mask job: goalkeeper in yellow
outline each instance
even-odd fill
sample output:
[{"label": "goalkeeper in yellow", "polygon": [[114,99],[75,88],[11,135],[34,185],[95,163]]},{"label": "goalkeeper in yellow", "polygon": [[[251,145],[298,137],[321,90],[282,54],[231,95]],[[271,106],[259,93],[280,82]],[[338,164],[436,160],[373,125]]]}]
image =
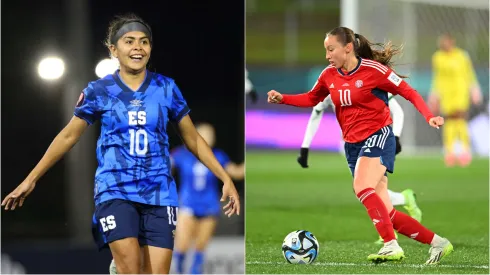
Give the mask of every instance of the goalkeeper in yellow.
[{"label": "goalkeeper in yellow", "polygon": [[[445,162],[447,166],[452,166],[456,164],[463,166],[469,165],[471,161],[471,149],[469,133],[467,121],[470,104],[470,100],[475,104],[480,104],[482,100],[481,93],[470,58],[465,51],[455,46],[455,41],[450,35],[446,34],[439,37],[439,50],[435,52],[432,58],[433,74],[431,93],[429,97],[429,105],[434,113],[442,113],[445,118],[445,124],[443,128],[443,142],[445,154]],[[457,141],[462,144],[462,151],[456,156],[454,148]]]}]

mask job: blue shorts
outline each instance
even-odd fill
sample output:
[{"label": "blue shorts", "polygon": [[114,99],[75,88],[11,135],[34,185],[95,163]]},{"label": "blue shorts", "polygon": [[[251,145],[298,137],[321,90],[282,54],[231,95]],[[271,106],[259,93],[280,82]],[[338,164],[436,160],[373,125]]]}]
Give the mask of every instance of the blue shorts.
[{"label": "blue shorts", "polygon": [[130,237],[138,238],[140,246],[148,245],[162,248],[173,249],[174,243],[174,237],[177,220],[177,208],[172,206],[160,206],[150,205],[124,200],[116,199],[103,202],[95,207],[92,224],[92,233],[95,241],[99,249],[107,248],[109,243],[118,240]]},{"label": "blue shorts", "polygon": [[363,156],[368,157],[380,157],[381,164],[384,165],[389,173],[394,173],[394,166],[396,146],[396,141],[391,126],[386,126],[381,129],[370,136],[365,140],[358,143],[351,143],[345,142],[344,146],[346,158],[353,177],[358,158]]},{"label": "blue shorts", "polygon": [[215,203],[211,204],[194,204],[196,205],[188,204],[183,204],[179,207],[179,211],[182,213],[184,212],[189,214],[193,216],[198,219],[200,219],[208,217],[219,217],[221,213],[221,207],[219,203]]}]

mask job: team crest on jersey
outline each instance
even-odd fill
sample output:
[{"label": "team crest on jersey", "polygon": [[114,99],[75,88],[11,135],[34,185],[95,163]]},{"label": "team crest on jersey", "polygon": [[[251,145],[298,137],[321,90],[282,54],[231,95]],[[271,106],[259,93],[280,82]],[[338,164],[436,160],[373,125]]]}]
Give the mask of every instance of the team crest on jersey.
[{"label": "team crest on jersey", "polygon": [[83,103],[84,99],[84,95],[83,91],[80,95],[76,105],[76,107],[80,107]]},{"label": "team crest on jersey", "polygon": [[355,86],[358,88],[361,88],[363,85],[363,81],[362,80],[358,80],[355,82]]},{"label": "team crest on jersey", "polygon": [[137,99],[132,100],[130,102],[131,106],[139,107],[142,106],[142,101]]}]

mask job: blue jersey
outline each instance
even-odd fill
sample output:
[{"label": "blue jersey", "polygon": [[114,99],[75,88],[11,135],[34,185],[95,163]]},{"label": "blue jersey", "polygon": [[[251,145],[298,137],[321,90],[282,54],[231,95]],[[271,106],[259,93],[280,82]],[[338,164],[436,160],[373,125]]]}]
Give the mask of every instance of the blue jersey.
[{"label": "blue jersey", "polygon": [[153,205],[179,206],[175,182],[171,174],[171,170],[167,129],[167,121],[179,122],[190,111],[180,91],[172,79],[158,74],[147,71],[145,80],[137,91],[133,91],[123,83],[117,72],[102,79],[90,83],[81,95],[74,114],[85,121],[90,125],[99,119],[101,123],[101,130],[96,149],[98,166],[95,177],[94,199],[96,205],[108,200],[119,199]]},{"label": "blue jersey", "polygon": [[[189,151],[184,147],[180,147],[173,150],[172,155],[173,165],[178,171],[180,183],[179,190],[180,206],[204,206],[216,204],[219,204],[220,196],[219,187],[218,183],[219,179],[205,166]],[[229,157],[221,150],[213,148],[213,152],[220,164],[224,167],[230,162]]]}]

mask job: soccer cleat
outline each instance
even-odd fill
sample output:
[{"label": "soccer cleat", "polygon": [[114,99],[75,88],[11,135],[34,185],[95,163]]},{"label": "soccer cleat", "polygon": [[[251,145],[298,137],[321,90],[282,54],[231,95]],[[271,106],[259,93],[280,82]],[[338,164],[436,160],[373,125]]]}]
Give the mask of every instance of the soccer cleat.
[{"label": "soccer cleat", "polygon": [[405,203],[404,207],[408,212],[410,216],[419,222],[421,222],[422,217],[422,213],[421,209],[417,206],[415,194],[412,189],[407,189],[401,192],[404,195],[405,199]]},{"label": "soccer cleat", "polygon": [[[379,245],[383,245],[384,243],[384,241],[382,237],[380,235],[379,238],[376,242],[375,240],[375,244]],[[394,232],[396,240],[397,238],[398,240],[398,236],[395,230]]]},{"label": "soccer cleat", "polygon": [[109,269],[109,271],[111,275],[116,274],[118,274],[117,271],[114,259],[112,259]]},{"label": "soccer cleat", "polygon": [[430,257],[429,258],[426,262],[425,264],[429,265],[433,265],[437,264],[446,256],[453,252],[454,250],[453,246],[447,239],[443,238],[443,241],[439,244],[435,246],[432,246],[429,250]]},{"label": "soccer cleat", "polygon": [[404,252],[400,246],[398,244],[396,240],[392,240],[392,241],[385,243],[384,245],[377,254],[372,254],[368,256],[368,260],[373,262],[374,263],[380,263],[388,261],[399,261],[405,258]]}]

